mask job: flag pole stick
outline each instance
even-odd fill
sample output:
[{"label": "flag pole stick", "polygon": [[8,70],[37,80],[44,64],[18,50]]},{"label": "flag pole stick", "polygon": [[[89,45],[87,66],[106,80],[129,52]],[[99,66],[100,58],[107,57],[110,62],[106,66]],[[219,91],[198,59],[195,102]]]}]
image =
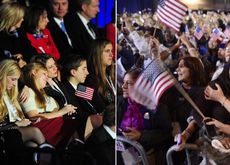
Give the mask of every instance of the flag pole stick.
[{"label": "flag pole stick", "polygon": [[156,27],[154,27],[154,31],[153,36],[155,38],[156,31]]},{"label": "flag pole stick", "polygon": [[175,82],[175,85],[174,85],[177,89],[184,97],[191,105],[199,114],[202,118],[206,118],[205,117],[204,115],[194,102],[184,89],[179,85],[179,83],[176,78],[172,75],[171,71],[169,71],[169,72],[173,78]]}]

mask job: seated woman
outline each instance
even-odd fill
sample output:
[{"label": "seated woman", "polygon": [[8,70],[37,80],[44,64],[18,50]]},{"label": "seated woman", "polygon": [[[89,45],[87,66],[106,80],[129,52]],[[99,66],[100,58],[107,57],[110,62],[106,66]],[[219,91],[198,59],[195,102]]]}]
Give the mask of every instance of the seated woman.
[{"label": "seated woman", "polygon": [[21,132],[23,141],[25,142],[30,141],[34,141],[37,145],[41,144],[45,142],[45,140],[40,130],[34,127],[25,127],[30,125],[31,121],[25,118],[18,101],[17,98],[18,94],[18,90],[17,83],[21,73],[20,69],[18,65],[15,61],[11,60],[4,60],[0,63],[1,77],[0,79],[1,83],[1,97],[0,95],[2,102],[0,103],[1,105],[1,114],[0,119],[1,123],[6,122],[10,123],[14,122],[16,124],[15,125],[19,126],[18,130]]},{"label": "seated woman", "polygon": [[1,136],[3,136],[5,145],[7,150],[15,151],[20,150],[24,146],[22,142],[27,144],[31,147],[36,147],[44,143],[45,139],[43,135],[39,129],[30,125],[31,123],[30,119],[26,119],[22,111],[19,103],[17,99],[18,97],[18,80],[21,74],[21,71],[16,61],[12,60],[3,60],[0,64],[0,73],[1,71],[0,80],[0,118],[0,122]]},{"label": "seated woman", "polygon": [[89,74],[86,79],[85,84],[87,86],[94,88],[94,95],[92,101],[92,103],[95,108],[99,113],[104,111],[106,106],[107,106],[111,103],[115,102],[116,91],[114,83],[115,81],[115,66],[112,58],[113,58],[112,50],[113,50],[112,44],[109,40],[105,39],[98,39],[96,40],[95,40],[93,45],[89,60],[87,61],[88,71],[89,69]]},{"label": "seated woman", "polygon": [[21,36],[22,41],[24,50],[25,52],[23,53],[27,56],[24,56],[26,61],[29,62],[31,58],[32,55],[38,54],[42,54],[44,53],[49,54],[55,58],[57,61],[60,57],[60,54],[53,40],[49,30],[46,27],[49,21],[47,16],[47,12],[44,7],[33,6],[28,9],[28,10],[25,16],[24,26],[24,33],[22,33],[22,38]]},{"label": "seated woman", "polygon": [[60,109],[57,102],[51,97],[46,95],[44,89],[46,86],[48,78],[47,75],[47,69],[42,64],[38,63],[30,63],[25,67],[24,72],[24,79],[25,83],[29,88],[29,93],[30,97],[28,98],[26,102],[21,103],[24,111],[29,118],[39,117],[43,119],[39,122],[33,125],[38,127],[43,133],[47,141],[51,144],[55,146],[59,145],[62,141],[65,144],[73,133],[75,129],[74,120],[67,118],[61,117],[65,115],[70,115],[76,112],[77,107],[69,104]]},{"label": "seated woman", "polygon": [[160,103],[156,112],[150,110],[143,106],[130,99],[129,95],[129,91],[137,79],[141,72],[141,69],[132,69],[127,71],[124,77],[124,82],[122,86],[123,94],[123,98],[120,100],[118,100],[117,115],[118,132],[122,133],[125,137],[131,140],[135,140],[139,142],[144,148],[147,151],[153,148],[156,154],[156,162],[164,164],[166,160],[165,161],[166,152],[168,148],[172,141],[172,135],[171,137],[172,129],[171,124],[172,122],[170,114],[169,109],[166,105]]},{"label": "seated woman", "polygon": [[1,19],[0,28],[0,42],[1,40],[0,49],[0,61],[4,59],[8,59],[10,58],[16,60],[21,68],[27,63],[23,60],[22,49],[19,37],[18,28],[20,28],[23,21],[24,15],[25,10],[23,6],[18,3],[12,2],[9,3],[5,3],[1,5],[0,10],[0,21]]}]

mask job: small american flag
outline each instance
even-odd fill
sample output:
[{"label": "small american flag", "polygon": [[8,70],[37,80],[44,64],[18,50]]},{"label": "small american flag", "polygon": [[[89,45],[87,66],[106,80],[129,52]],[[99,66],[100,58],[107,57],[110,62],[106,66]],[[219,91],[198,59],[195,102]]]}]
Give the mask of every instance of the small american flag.
[{"label": "small american flag", "polygon": [[217,28],[216,28],[212,30],[212,34],[210,35],[211,39],[216,40],[220,37],[220,30]]},{"label": "small american flag", "polygon": [[199,41],[203,35],[203,33],[200,27],[198,26],[197,25],[194,33],[194,35]]},{"label": "small american flag", "polygon": [[130,97],[137,102],[145,106],[150,109],[155,109],[157,106],[160,99],[160,98],[164,92],[175,84],[175,81],[171,74],[164,67],[162,63],[159,59],[154,59],[144,71],[135,83],[133,87],[134,88],[130,90]]},{"label": "small american flag", "polygon": [[180,28],[180,24],[182,23],[183,19],[186,14],[187,8],[187,6],[178,0],[159,0],[159,2],[157,10],[157,16],[160,21],[165,25],[170,28],[171,28],[177,32],[178,32]]},{"label": "small american flag", "polygon": [[92,88],[81,85],[78,85],[77,89],[75,93],[76,96],[83,98],[87,100],[92,100],[93,95],[94,91],[94,89]]},{"label": "small american flag", "polygon": [[184,31],[187,38],[188,36],[189,38],[190,34],[189,30],[188,25],[186,25]]}]

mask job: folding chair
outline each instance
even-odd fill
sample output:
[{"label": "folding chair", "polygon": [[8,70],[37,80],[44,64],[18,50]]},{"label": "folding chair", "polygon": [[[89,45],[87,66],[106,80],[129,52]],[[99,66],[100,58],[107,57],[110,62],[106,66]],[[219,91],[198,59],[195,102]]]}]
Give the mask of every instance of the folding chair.
[{"label": "folding chair", "polygon": [[[197,151],[199,150],[197,145],[195,144],[185,144],[185,148],[186,156],[187,164],[190,165],[191,165],[191,161],[189,157],[189,151],[187,150],[197,150]],[[177,145],[172,145],[174,146],[171,146],[168,150],[166,155],[167,165],[173,165],[172,154],[173,152],[177,151],[176,148],[177,150]]]},{"label": "folding chair", "polygon": [[[146,154],[144,149],[141,145],[141,144],[136,141],[132,141],[126,138],[121,136],[117,136],[117,152],[118,151],[122,153],[120,154],[124,153],[126,161],[123,159],[125,165],[149,165]],[[124,145],[122,146],[118,146],[119,145]],[[129,162],[127,161],[128,159],[129,161]]]}]

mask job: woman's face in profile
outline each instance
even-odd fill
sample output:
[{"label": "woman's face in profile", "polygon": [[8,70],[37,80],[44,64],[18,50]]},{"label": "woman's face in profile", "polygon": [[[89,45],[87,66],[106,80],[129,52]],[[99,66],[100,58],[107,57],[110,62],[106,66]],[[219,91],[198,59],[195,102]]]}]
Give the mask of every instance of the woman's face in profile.
[{"label": "woman's face in profile", "polygon": [[17,85],[19,77],[21,76],[19,75],[16,75],[12,76],[7,76],[7,79],[6,77],[7,82],[6,86],[7,90],[10,90]]},{"label": "woman's face in profile", "polygon": [[16,24],[17,25],[12,26],[10,30],[11,31],[13,31],[21,27],[21,25],[24,20],[22,17]]},{"label": "woman's face in profile", "polygon": [[40,31],[45,29],[49,21],[48,18],[47,12],[45,10],[41,16],[40,14],[40,17],[37,29],[38,30]]},{"label": "woman's face in profile", "polygon": [[132,86],[133,86],[134,82],[134,81],[130,75],[128,74],[127,73],[124,77],[122,86],[123,96],[124,98],[128,98],[129,96],[129,91]]},{"label": "woman's face in profile", "polygon": [[45,88],[46,85],[48,80],[48,74],[46,70],[40,69],[36,71],[34,71],[34,78],[39,89],[41,89]]}]

